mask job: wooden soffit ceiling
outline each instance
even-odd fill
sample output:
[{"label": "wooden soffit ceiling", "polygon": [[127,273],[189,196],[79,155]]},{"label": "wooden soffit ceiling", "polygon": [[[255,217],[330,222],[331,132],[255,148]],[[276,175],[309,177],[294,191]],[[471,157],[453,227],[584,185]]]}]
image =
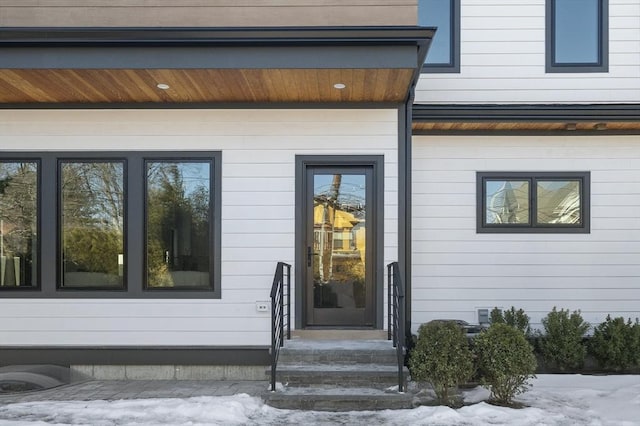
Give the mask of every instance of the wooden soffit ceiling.
[{"label": "wooden soffit ceiling", "polygon": [[588,133],[606,132],[640,134],[640,104],[563,104],[543,105],[517,104],[515,105],[414,105],[412,129],[414,134],[428,134],[441,133],[461,134],[534,133],[549,132],[569,134],[573,132]]},{"label": "wooden soffit ceiling", "polygon": [[426,133],[435,131],[440,132],[467,132],[471,133],[476,132],[553,132],[559,131],[563,132],[580,131],[636,131],[640,132],[640,121],[634,122],[615,122],[600,121],[596,122],[486,122],[473,122],[469,123],[453,122],[443,122],[431,123],[425,122],[413,123],[413,129],[414,133]]},{"label": "wooden soffit ceiling", "polygon": [[[401,102],[406,98],[413,74],[412,69],[91,69],[58,69],[52,70],[14,69],[0,69],[0,103],[171,103],[242,102],[249,103],[262,102]],[[344,89],[335,89],[334,84],[345,84]],[[167,89],[158,89],[158,84],[167,85]]]},{"label": "wooden soffit ceiling", "polygon": [[406,100],[419,75],[418,65],[423,59],[434,31],[418,27],[372,28],[337,28],[278,29],[274,28],[240,29],[0,29],[0,105],[43,104],[222,103],[398,103]]}]

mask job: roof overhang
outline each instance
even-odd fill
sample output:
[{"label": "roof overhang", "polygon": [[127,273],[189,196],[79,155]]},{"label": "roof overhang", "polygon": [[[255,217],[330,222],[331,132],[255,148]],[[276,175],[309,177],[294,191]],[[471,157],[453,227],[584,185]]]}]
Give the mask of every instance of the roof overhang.
[{"label": "roof overhang", "polygon": [[[6,28],[0,29],[0,105],[61,104],[212,103],[313,103],[354,102],[397,103],[406,101],[417,81],[434,29],[419,27],[399,27],[295,28],[280,28]],[[335,84],[344,84],[344,89],[334,88]],[[165,89],[158,88],[158,84],[167,85]]]},{"label": "roof overhang", "polygon": [[640,104],[559,104],[549,105],[527,104],[512,104],[508,105],[413,105],[413,134],[498,134],[555,132],[560,133],[595,133],[602,132],[628,134],[640,134]]}]

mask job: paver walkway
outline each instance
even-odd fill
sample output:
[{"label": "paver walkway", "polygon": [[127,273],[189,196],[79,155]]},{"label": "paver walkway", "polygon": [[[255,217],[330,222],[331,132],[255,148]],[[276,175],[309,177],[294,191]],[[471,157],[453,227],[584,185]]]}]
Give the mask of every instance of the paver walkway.
[{"label": "paver walkway", "polygon": [[0,394],[0,405],[12,403],[37,401],[108,400],[155,398],[185,398],[201,396],[226,396],[243,393],[258,397],[269,388],[267,381],[250,381],[176,380],[115,380],[105,381],[91,380],[41,391],[7,394]]}]

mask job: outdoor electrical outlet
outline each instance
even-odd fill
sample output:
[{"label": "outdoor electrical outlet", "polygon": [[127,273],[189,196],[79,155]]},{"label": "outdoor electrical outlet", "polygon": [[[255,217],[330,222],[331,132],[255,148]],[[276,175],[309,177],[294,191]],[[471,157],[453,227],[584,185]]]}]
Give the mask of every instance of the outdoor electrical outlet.
[{"label": "outdoor electrical outlet", "polygon": [[256,302],[256,310],[259,312],[268,312],[269,310],[269,302]]}]

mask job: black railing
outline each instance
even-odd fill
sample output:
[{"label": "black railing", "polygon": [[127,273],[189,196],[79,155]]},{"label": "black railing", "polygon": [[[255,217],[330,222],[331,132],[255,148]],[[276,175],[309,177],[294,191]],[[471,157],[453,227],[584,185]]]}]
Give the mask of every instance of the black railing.
[{"label": "black railing", "polygon": [[272,287],[270,295],[271,299],[271,310],[272,314],[271,323],[271,392],[276,391],[276,369],[280,349],[284,344],[286,326],[286,338],[291,339],[291,328],[290,324],[291,312],[290,288],[291,284],[291,265],[282,262],[278,262],[274,276]]},{"label": "black railing", "polygon": [[393,345],[396,349],[398,368],[398,380],[399,392],[404,392],[404,360],[406,347],[405,332],[405,304],[404,300],[405,296],[404,290],[404,286],[401,279],[399,266],[396,261],[387,265],[388,308],[388,339],[393,341]]}]

